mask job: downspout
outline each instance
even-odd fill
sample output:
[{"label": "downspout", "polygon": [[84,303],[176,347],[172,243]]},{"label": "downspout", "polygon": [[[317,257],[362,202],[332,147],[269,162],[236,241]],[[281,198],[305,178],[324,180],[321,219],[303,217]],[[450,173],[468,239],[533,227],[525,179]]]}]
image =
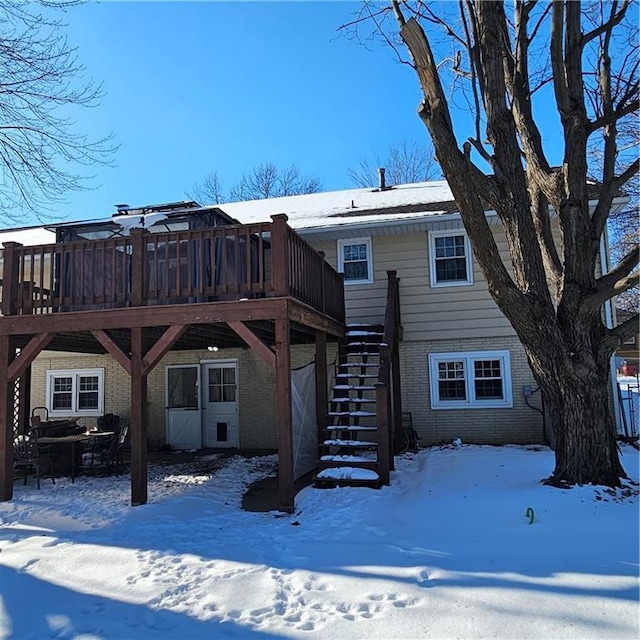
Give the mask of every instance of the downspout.
[{"label": "downspout", "polygon": [[[611,356],[610,364],[611,393],[613,400],[614,416],[616,427],[616,433],[619,434],[623,432],[622,430],[620,408],[617,380],[615,354]],[[610,272],[608,231],[606,225],[600,240],[600,260],[601,274],[603,275]],[[611,330],[615,325],[612,298],[604,302],[604,310],[605,326]]]}]

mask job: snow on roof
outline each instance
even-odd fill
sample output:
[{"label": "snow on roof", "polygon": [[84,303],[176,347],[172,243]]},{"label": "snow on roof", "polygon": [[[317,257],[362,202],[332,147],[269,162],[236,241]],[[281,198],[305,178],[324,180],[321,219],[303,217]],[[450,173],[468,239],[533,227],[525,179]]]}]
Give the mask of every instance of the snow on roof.
[{"label": "snow on roof", "polygon": [[25,246],[30,246],[55,243],[55,232],[49,230],[42,227],[31,227],[27,228],[0,230],[0,249],[3,242],[17,242]]},{"label": "snow on roof", "polygon": [[458,211],[447,181],[437,181],[393,186],[385,190],[365,188],[300,195],[213,205],[244,224],[259,222],[269,222],[271,215],[285,213],[289,219],[289,225],[297,229],[325,228],[343,225],[405,220]]}]

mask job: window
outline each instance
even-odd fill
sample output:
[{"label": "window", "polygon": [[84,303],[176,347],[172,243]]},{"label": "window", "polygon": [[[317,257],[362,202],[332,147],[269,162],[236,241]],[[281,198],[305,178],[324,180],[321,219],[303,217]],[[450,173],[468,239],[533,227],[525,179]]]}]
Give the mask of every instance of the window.
[{"label": "window", "polygon": [[48,371],[46,381],[46,406],[50,415],[68,416],[72,415],[87,416],[98,416],[103,414],[104,398],[104,369],[91,369],[89,370],[68,370]]},{"label": "window", "polygon": [[373,272],[371,238],[360,238],[361,239],[338,240],[338,271],[344,273],[345,277],[345,283],[373,283]]},{"label": "window", "polygon": [[485,352],[449,353],[429,354],[431,405],[433,409],[462,408],[495,408],[512,406],[512,396],[509,351],[489,351]]},{"label": "window", "polygon": [[216,368],[209,368],[208,394],[209,402],[215,402],[219,403],[224,402],[236,402],[236,391],[235,366],[230,367]]},{"label": "window", "polygon": [[430,277],[431,287],[456,286],[473,284],[471,253],[468,238],[464,232],[446,231],[429,232]]}]

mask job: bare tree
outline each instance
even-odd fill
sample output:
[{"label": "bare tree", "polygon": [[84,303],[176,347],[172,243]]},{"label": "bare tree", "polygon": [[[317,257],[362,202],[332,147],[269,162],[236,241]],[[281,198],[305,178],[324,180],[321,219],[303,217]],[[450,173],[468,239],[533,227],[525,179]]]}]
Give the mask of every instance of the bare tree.
[{"label": "bare tree", "polygon": [[210,173],[202,183],[198,183],[186,192],[188,196],[202,203],[214,203],[243,201],[312,193],[318,193],[322,187],[321,183],[316,177],[303,175],[295,165],[280,169],[270,162],[253,167],[249,172],[242,175],[239,181],[226,192],[217,171]]},{"label": "bare tree", "polygon": [[91,177],[75,171],[74,167],[107,163],[113,151],[110,137],[94,140],[76,131],[71,115],[73,108],[95,106],[101,94],[100,86],[82,79],[84,69],[77,59],[76,50],[69,45],[64,35],[62,23],[49,17],[55,10],[69,7],[77,2],[60,0],[25,3],[18,0],[0,0],[0,221],[18,221],[28,214],[43,220],[54,206],[64,202],[67,192],[87,188]]},{"label": "bare tree", "polygon": [[223,183],[217,171],[213,171],[207,175],[201,183],[197,183],[190,189],[186,193],[188,197],[200,203],[207,204],[217,204],[230,201],[225,194]]},{"label": "bare tree", "polygon": [[[366,3],[364,10],[382,31],[387,42],[399,52],[404,45],[424,96],[417,113],[429,131],[440,166],[451,187],[489,291],[519,337],[556,429],[556,467],[548,482],[559,485],[590,483],[617,486],[625,475],[618,456],[614,419],[611,409],[610,360],[614,350],[638,328],[638,314],[613,329],[604,323],[603,305],[638,283],[638,246],[631,248],[610,272],[598,276],[603,233],[616,196],[638,169],[637,149],[631,151],[623,167],[615,168],[620,156],[617,140],[618,126],[638,111],[637,21],[629,0],[585,4],[572,0],[548,2],[517,0],[507,8],[501,1],[461,0],[458,4],[391,1],[387,7]],[[552,167],[545,149],[537,109],[556,112],[563,155],[561,167]],[[456,137],[451,110],[455,100],[444,90],[446,85],[463,88],[475,134],[464,142]],[[508,243],[510,266],[503,262],[485,212],[488,207],[497,213]],[[588,181],[588,143],[598,138],[602,155],[597,190]],[[558,251],[552,230],[557,226],[562,244]]]},{"label": "bare tree", "polygon": [[407,184],[427,181],[435,179],[441,174],[432,147],[429,143],[423,143],[402,141],[389,147],[386,156],[375,155],[373,159],[365,158],[355,167],[349,168],[347,174],[352,183],[359,187],[365,188],[377,185],[378,181],[378,168],[384,167],[386,182],[390,185]]}]

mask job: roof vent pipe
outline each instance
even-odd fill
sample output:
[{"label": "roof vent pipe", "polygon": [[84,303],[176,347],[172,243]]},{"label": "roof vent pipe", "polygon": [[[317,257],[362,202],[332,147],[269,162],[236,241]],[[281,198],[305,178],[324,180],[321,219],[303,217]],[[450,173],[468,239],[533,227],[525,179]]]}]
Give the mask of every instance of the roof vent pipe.
[{"label": "roof vent pipe", "polygon": [[382,191],[386,190],[385,173],[385,168],[380,167],[378,170],[379,178],[379,190]]},{"label": "roof vent pipe", "polygon": [[128,204],[115,204],[116,210],[117,208],[117,213],[114,215],[120,215],[126,213],[126,211],[130,208]]}]

